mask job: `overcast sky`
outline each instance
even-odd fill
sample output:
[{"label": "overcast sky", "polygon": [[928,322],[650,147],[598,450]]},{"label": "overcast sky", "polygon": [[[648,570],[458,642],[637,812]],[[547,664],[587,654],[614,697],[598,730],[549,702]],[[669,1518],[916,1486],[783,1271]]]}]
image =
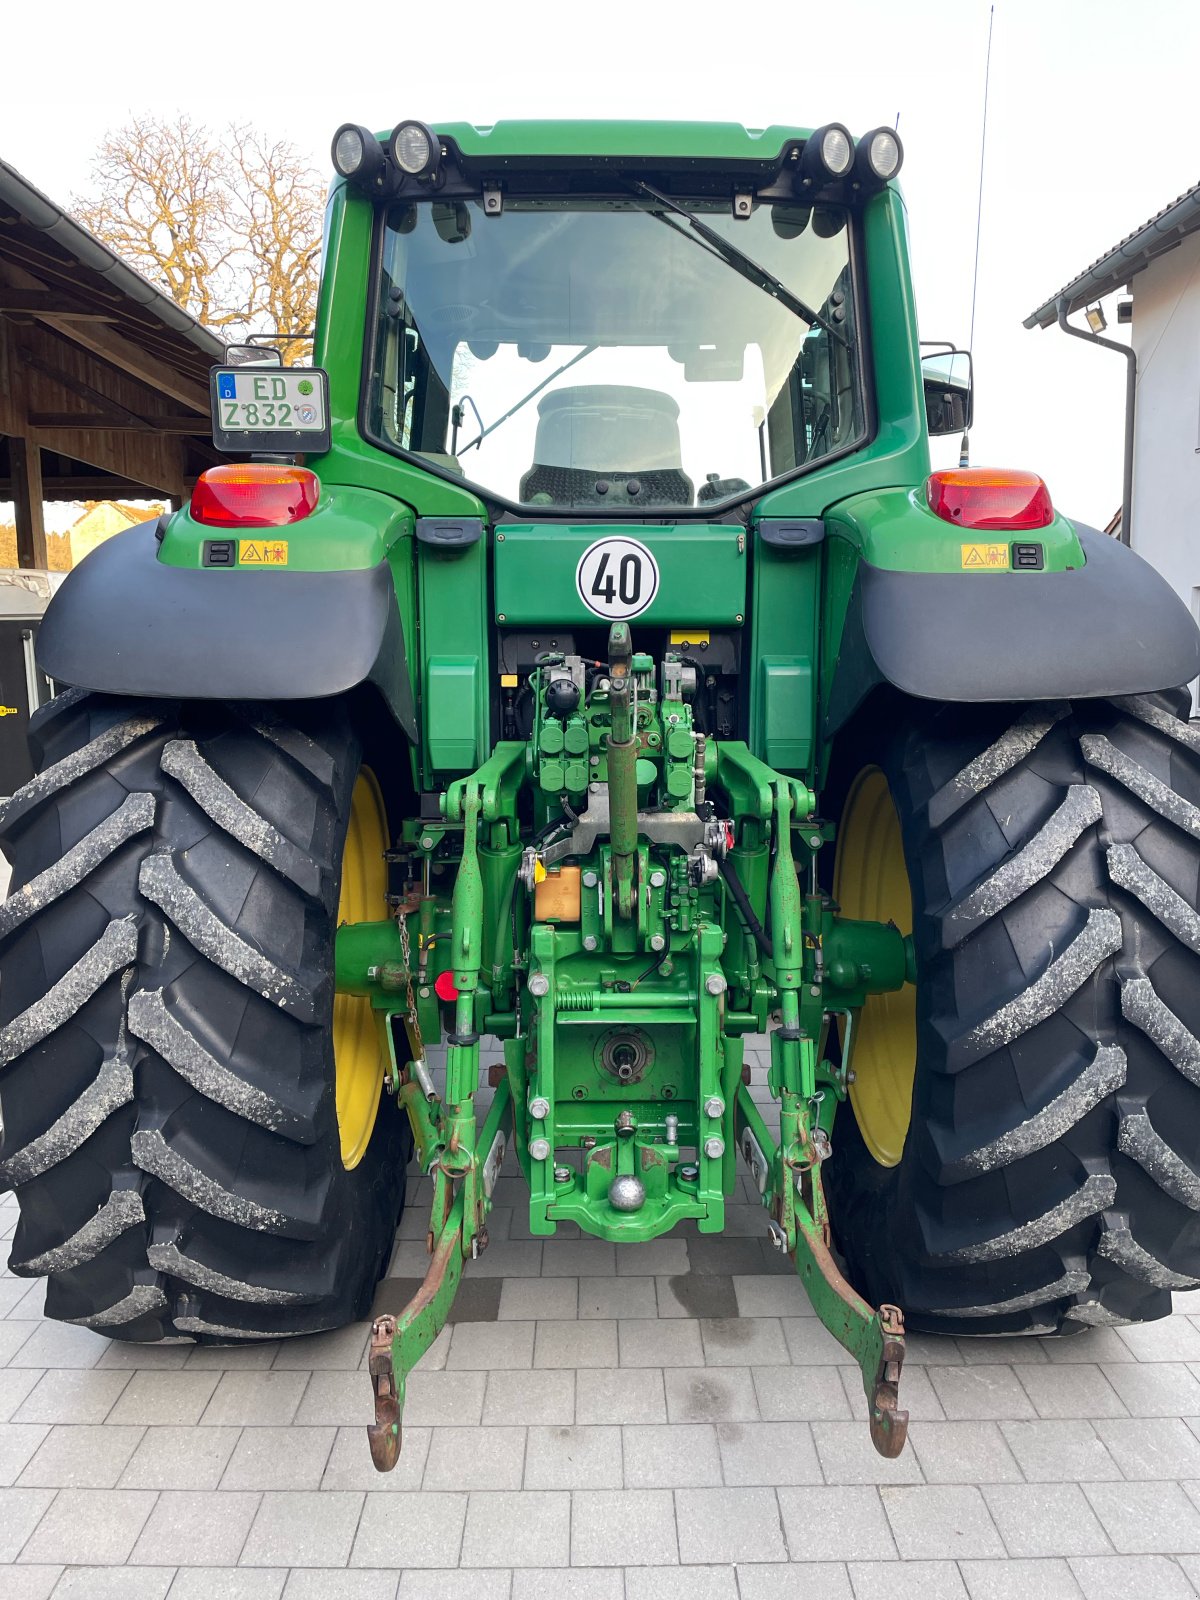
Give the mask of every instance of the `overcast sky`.
[{"label": "overcast sky", "polygon": [[[170,116],[182,110],[215,126],[237,117],[293,139],[325,171],[331,132],[345,119],[385,128],[406,116],[487,123],[506,117],[686,118],[810,126],[841,119],[856,133],[900,117],[922,337],[968,341],[988,0],[760,0],[759,4],[470,0],[420,6],[221,3],[174,7],[129,0],[110,12],[75,0],[40,6],[9,2],[2,29],[6,87],[0,101],[0,154],[58,202],[87,186],[89,156],[104,131],[135,111]],[[975,338],[977,393],[973,463],[1030,467],[1042,473],[1062,510],[1102,526],[1120,503],[1124,362],[1053,330],[1025,332],[1022,317],[1200,177],[1196,120],[1200,3],[1188,0],[997,0]]]}]

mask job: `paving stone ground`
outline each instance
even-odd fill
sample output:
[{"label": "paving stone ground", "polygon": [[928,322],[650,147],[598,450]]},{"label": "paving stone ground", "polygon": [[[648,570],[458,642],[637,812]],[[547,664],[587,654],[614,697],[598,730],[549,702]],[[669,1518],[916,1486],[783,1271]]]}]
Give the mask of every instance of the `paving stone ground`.
[{"label": "paving stone ground", "polygon": [[[363,1428],[372,1415],[364,1323],[330,1334],[241,1349],[130,1346],[41,1318],[42,1284],[0,1274],[0,1600],[559,1600],[783,1600],[807,1593],[825,1600],[1122,1600],[1200,1596],[1200,1294],[1178,1295],[1173,1317],[1138,1329],[1090,1329],[1069,1340],[911,1338],[901,1394],[911,1413],[909,1447],[892,1463],[869,1446],[859,1371],[816,1321],[789,1266],[765,1245],[762,1212],[742,1179],[722,1237],[686,1233],[625,1248],[575,1235],[531,1240],[519,1177],[500,1178],[488,1252],[468,1269],[456,1317],[410,1378],[402,1461],[388,1477],[373,1472]],[[416,1175],[377,1308],[397,1309],[424,1271],[429,1184]],[[17,1220],[13,1196],[0,1196],[0,1260]],[[756,1096],[763,1095],[764,1053],[752,1047]]]}]

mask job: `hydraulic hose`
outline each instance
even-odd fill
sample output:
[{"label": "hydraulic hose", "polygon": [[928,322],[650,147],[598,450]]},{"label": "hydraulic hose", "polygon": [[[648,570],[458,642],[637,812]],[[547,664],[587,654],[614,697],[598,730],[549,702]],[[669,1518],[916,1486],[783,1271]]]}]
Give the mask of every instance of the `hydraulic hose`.
[{"label": "hydraulic hose", "polygon": [[757,916],[747,893],[738,876],[731,860],[723,856],[718,862],[721,875],[747,927],[764,955],[769,959],[774,959],[772,942]]}]

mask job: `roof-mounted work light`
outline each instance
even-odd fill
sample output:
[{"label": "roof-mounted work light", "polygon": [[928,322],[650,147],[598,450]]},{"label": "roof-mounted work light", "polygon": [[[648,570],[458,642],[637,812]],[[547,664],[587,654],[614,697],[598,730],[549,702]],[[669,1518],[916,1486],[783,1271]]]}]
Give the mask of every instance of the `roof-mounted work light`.
[{"label": "roof-mounted work light", "polygon": [[821,185],[844,178],[849,172],[854,160],[854,143],[848,130],[842,124],[830,123],[816,130],[805,143],[801,164],[802,175],[806,183]]},{"label": "roof-mounted work light", "polygon": [[421,122],[409,120],[397,124],[391,136],[390,151],[395,165],[408,176],[428,180],[435,176],[440,155],[440,143],[434,132]]},{"label": "roof-mounted work light", "polygon": [[332,158],[335,169],[342,177],[359,184],[370,183],[383,165],[384,152],[377,138],[367,129],[359,125],[346,124],[339,127],[332,140]]},{"label": "roof-mounted work light", "polygon": [[856,175],[860,182],[884,184],[888,182],[897,175],[903,160],[903,148],[897,132],[891,128],[881,127],[869,132],[859,140],[856,155]]}]

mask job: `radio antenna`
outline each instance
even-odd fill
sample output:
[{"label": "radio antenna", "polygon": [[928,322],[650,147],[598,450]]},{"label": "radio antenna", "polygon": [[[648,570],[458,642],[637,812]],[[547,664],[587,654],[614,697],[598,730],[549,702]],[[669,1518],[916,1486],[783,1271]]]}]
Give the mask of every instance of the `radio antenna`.
[{"label": "radio antenna", "polygon": [[[973,352],[980,248],[983,192],[984,184],[991,60],[995,7],[993,3],[989,9],[989,22],[986,55],[981,130],[976,226],[968,349]],[[960,467],[969,465],[969,442],[968,431],[964,430],[960,446]]]}]

